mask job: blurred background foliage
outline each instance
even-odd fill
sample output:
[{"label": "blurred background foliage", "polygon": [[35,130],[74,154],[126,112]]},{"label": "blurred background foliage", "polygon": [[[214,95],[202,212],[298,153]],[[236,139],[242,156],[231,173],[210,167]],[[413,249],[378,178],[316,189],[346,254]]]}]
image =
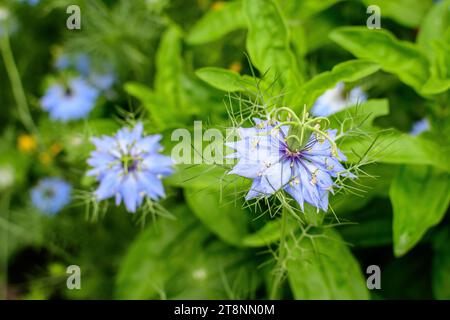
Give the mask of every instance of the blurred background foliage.
[{"label": "blurred background foliage", "polygon": [[[173,0],[95,0],[88,1],[42,0],[34,6],[24,1],[3,0],[0,6],[7,13],[8,32],[1,29],[3,61],[0,65],[0,210],[1,262],[0,285],[3,299],[137,299],[216,298],[225,299],[258,298],[335,299],[450,299],[450,224],[448,212],[450,197],[450,126],[449,103],[450,73],[450,2],[425,0],[267,0],[247,1]],[[250,206],[242,204],[242,191],[249,187],[247,181],[224,175],[226,167],[209,165],[179,166],[177,173],[165,181],[167,198],[161,203],[165,211],[131,215],[111,203],[93,204],[89,196],[95,182],[85,176],[87,156],[92,149],[88,139],[93,135],[112,134],[121,126],[137,118],[142,120],[148,133],[164,133],[165,153],[169,154],[174,142],[169,140],[173,129],[186,127],[191,132],[194,120],[202,120],[204,127],[224,128],[230,125],[229,113],[247,98],[260,98],[260,87],[270,102],[291,105],[299,112],[305,103],[309,106],[324,92],[341,81],[364,88],[370,99],[361,105],[358,116],[365,118],[363,133],[378,138],[370,156],[378,162],[363,166],[369,177],[360,178],[361,194],[338,194],[331,200],[334,213],[328,212],[323,222],[310,220],[306,227],[288,220],[289,241],[280,241],[282,224],[276,201]],[[39,103],[48,86],[58,75],[57,61],[61,54],[88,54],[94,67],[107,63],[114,71],[116,80],[111,92],[101,97],[87,119],[65,123],[52,121]],[[44,176],[62,176],[75,187],[72,203],[52,218],[39,212],[30,202],[29,190]],[[31,125],[21,109],[4,44],[7,36],[32,118]],[[82,290],[66,289],[66,266],[75,264],[82,268]],[[66,29],[66,6],[76,3],[81,7],[82,30]],[[382,289],[367,291],[365,269],[372,264],[381,266]],[[367,5],[381,6],[382,30],[366,29]],[[374,140],[347,138],[339,148],[361,155]],[[415,121],[427,118],[431,129],[416,137],[409,134]],[[347,110],[330,119],[337,126]],[[349,155],[350,162],[357,162],[359,157]],[[257,87],[253,78],[262,78]]]}]

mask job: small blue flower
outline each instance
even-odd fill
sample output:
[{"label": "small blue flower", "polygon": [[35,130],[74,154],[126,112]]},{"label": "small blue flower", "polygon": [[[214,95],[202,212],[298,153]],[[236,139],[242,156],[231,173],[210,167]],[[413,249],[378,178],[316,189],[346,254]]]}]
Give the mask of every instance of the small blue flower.
[{"label": "small blue flower", "polygon": [[58,120],[65,122],[69,120],[75,120],[85,118],[90,112],[95,105],[97,99],[99,94],[98,90],[90,85],[84,80],[81,78],[75,78],[70,80],[68,86],[66,87],[60,84],[55,84],[49,88],[41,100],[41,102],[43,109],[49,112],[51,119]]},{"label": "small blue flower", "polygon": [[102,91],[106,91],[110,89],[114,83],[116,79],[114,73],[110,72],[106,72],[108,73],[95,73],[90,76],[90,80],[96,88],[97,88]]},{"label": "small blue flower", "polygon": [[414,123],[412,128],[410,132],[411,135],[416,136],[417,136],[426,131],[429,131],[431,126],[427,118],[422,119]]},{"label": "small blue flower", "polygon": [[53,215],[57,213],[65,206],[70,203],[71,199],[71,194],[72,188],[70,184],[59,178],[46,178],[41,180],[31,191],[31,199],[34,206],[43,212],[48,214]]},{"label": "small blue flower", "polygon": [[345,85],[343,82],[339,82],[334,88],[327,90],[324,94],[319,97],[313,106],[311,110],[311,114],[315,116],[319,116],[326,117],[338,112],[344,109],[344,108],[364,102],[367,100],[367,94],[359,87],[353,88],[346,96],[345,89]]},{"label": "small blue flower", "polygon": [[30,4],[28,5],[33,5],[33,6],[39,3],[41,1],[39,0],[21,0],[19,1],[23,3],[24,2]]},{"label": "small blue flower", "polygon": [[[279,190],[283,190],[290,194],[299,204],[303,211],[305,202],[325,211],[328,209],[328,193],[333,191],[333,187],[339,187],[334,183],[333,178],[340,177],[356,178],[341,165],[340,160],[346,161],[346,157],[337,148],[333,148],[329,140],[319,134],[313,133],[305,145],[298,152],[290,149],[286,140],[290,127],[286,125],[279,128],[274,127],[279,123],[254,119],[256,127],[239,129],[241,140],[235,142],[227,143],[227,146],[237,151],[227,157],[237,158],[238,162],[228,174],[235,174],[254,180],[245,200],[261,197],[270,196]],[[326,134],[330,140],[334,141],[336,134],[336,130],[328,130]]]},{"label": "small blue flower", "polygon": [[114,196],[118,206],[123,199],[126,207],[129,212],[135,212],[137,208],[142,204],[144,197],[156,200],[165,196],[164,188],[162,183],[161,178],[171,174],[173,162],[170,157],[159,154],[162,148],[159,142],[162,136],[160,135],[143,136],[143,127],[142,123],[138,123],[133,129],[127,128],[120,129],[114,136],[103,136],[99,138],[92,138],[92,141],[96,147],[88,160],[88,164],[93,167],[87,174],[96,177],[100,184],[95,193],[97,200],[100,201]]},{"label": "small blue flower", "polygon": [[80,73],[81,75],[86,76],[89,74],[91,67],[91,60],[87,54],[81,53],[76,54],[72,55],[65,54],[61,54],[56,61],[55,65],[58,70],[62,70],[73,69]]}]

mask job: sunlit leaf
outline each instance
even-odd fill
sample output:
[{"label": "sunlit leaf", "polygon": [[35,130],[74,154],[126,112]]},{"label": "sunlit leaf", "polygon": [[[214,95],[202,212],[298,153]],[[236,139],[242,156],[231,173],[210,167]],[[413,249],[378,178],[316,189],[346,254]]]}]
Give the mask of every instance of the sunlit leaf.
[{"label": "sunlit leaf", "polygon": [[246,23],[245,18],[242,12],[242,5],[241,1],[235,1],[233,2],[226,2],[219,8],[210,10],[199,20],[195,24],[187,35],[186,40],[188,43],[193,45],[207,43],[218,39],[232,31],[246,27]]},{"label": "sunlit leaf", "polygon": [[292,290],[294,294],[295,299],[317,299],[321,300],[330,299],[369,299],[368,291],[366,286],[366,282],[361,272],[359,264],[352,254],[347,246],[337,232],[331,229],[324,229],[323,233],[319,234],[312,238],[305,238],[299,242],[291,241],[288,242],[288,251],[290,254],[287,264],[288,279]]},{"label": "sunlit leaf", "polygon": [[405,83],[411,86],[419,93],[422,87],[428,79],[429,75],[429,63],[427,58],[423,52],[416,46],[408,42],[397,40],[389,31],[383,30],[370,30],[364,27],[341,27],[331,33],[330,38],[359,58],[368,59],[379,64],[384,71],[395,74]]},{"label": "sunlit leaf", "polygon": [[394,213],[393,227],[394,241],[394,252],[396,256],[400,256],[406,253],[417,244],[428,229],[434,226],[441,221],[448,207],[450,200],[450,176],[449,174],[428,166],[414,166],[408,165],[400,168],[392,183],[390,190],[390,196]]}]

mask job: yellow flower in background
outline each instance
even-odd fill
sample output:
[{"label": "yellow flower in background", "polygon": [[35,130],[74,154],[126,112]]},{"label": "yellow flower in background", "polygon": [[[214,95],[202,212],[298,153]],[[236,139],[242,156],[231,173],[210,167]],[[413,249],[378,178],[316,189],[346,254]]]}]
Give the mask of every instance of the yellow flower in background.
[{"label": "yellow flower in background", "polygon": [[36,138],[35,137],[31,135],[23,134],[24,135],[20,135],[18,138],[17,146],[20,151],[25,152],[31,152],[35,150],[36,150],[37,144]]},{"label": "yellow flower in background", "polygon": [[224,3],[223,1],[217,1],[213,3],[211,7],[212,10],[220,10],[222,7],[223,9]]},{"label": "yellow flower in background", "polygon": [[242,64],[238,61],[233,62],[229,67],[229,70],[239,73],[242,69]]}]

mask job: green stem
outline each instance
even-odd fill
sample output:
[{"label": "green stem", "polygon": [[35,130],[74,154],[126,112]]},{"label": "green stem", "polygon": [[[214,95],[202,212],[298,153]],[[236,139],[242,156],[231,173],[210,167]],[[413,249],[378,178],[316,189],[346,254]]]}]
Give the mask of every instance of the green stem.
[{"label": "green stem", "polygon": [[20,119],[25,128],[31,133],[37,133],[37,131],[30,113],[24,89],[22,83],[21,79],[20,74],[16,65],[10,44],[9,37],[6,31],[3,36],[1,36],[0,46],[7,73],[10,81],[14,97],[16,101],[17,106]]},{"label": "green stem", "polygon": [[283,279],[284,267],[283,265],[286,257],[285,258],[286,252],[285,254],[286,248],[286,233],[287,215],[288,213],[283,210],[281,214],[282,214],[281,236],[278,251],[279,249],[279,254],[277,264],[275,269],[276,271],[275,278],[271,289],[270,298],[272,300],[277,299],[278,290],[281,285]]}]

